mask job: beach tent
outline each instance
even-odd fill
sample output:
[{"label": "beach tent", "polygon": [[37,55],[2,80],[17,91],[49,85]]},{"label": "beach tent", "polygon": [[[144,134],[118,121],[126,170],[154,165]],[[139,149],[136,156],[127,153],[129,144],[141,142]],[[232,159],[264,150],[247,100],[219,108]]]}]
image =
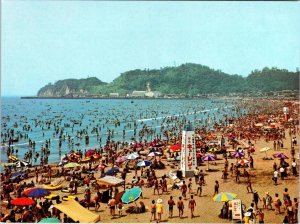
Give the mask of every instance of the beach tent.
[{"label": "beach tent", "polygon": [[112,176],[105,176],[105,177],[98,179],[97,182],[98,185],[116,186],[121,186],[119,185],[125,184],[125,181],[122,179]]},{"label": "beach tent", "polygon": [[81,223],[94,223],[99,221],[100,220],[100,216],[99,215],[94,213],[80,205],[77,201],[73,200],[70,200],[54,205],[54,207],[61,211],[61,212],[65,214],[76,222],[78,221]]}]

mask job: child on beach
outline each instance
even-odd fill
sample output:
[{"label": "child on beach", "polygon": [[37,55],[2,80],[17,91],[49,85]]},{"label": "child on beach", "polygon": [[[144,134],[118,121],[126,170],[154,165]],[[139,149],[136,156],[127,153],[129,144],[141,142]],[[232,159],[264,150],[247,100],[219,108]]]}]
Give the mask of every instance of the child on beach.
[{"label": "child on beach", "polygon": [[150,223],[152,220],[153,217],[153,220],[156,220],[156,207],[155,200],[152,200],[151,211]]},{"label": "child on beach", "polygon": [[189,194],[192,194],[192,178],[189,178],[188,188],[189,190]]},{"label": "child on beach", "polygon": [[117,205],[117,208],[119,217],[123,216],[122,215],[123,205],[121,200],[120,199]]}]

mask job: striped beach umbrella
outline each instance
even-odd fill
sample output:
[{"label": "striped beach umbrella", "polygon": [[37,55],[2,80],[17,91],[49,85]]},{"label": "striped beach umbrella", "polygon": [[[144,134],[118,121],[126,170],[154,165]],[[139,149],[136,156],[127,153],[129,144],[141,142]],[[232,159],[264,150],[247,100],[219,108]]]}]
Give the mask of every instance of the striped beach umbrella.
[{"label": "striped beach umbrella", "polygon": [[137,166],[143,166],[141,167],[147,166],[151,166],[152,162],[151,164],[151,161],[145,160],[143,161],[142,161],[138,163],[137,162]]},{"label": "striped beach umbrella", "polygon": [[48,190],[43,188],[39,188],[33,187],[34,188],[30,188],[24,191],[24,194],[29,197],[43,197],[51,194],[52,193]]},{"label": "striped beach umbrella", "polygon": [[127,160],[126,156],[122,156],[122,157],[117,158],[116,162],[119,163],[121,163]]},{"label": "striped beach umbrella", "polygon": [[206,155],[202,157],[203,162],[204,161],[207,161],[208,163],[208,169],[206,170],[209,170],[209,161],[215,161],[215,157],[211,155]]},{"label": "striped beach umbrella", "polygon": [[235,199],[237,195],[238,194],[227,192],[222,192],[218,194],[213,197],[213,201],[220,202],[224,202]]},{"label": "striped beach umbrella", "polygon": [[273,157],[276,158],[284,159],[288,159],[288,157],[282,153],[278,153],[280,154],[274,154]]},{"label": "striped beach umbrella", "polygon": [[244,154],[239,152],[237,152],[230,155],[234,156],[232,157],[239,158],[244,157]]},{"label": "striped beach umbrella", "polygon": [[152,152],[148,154],[148,157],[153,157],[162,155],[162,153],[158,152]]},{"label": "striped beach umbrella", "polygon": [[246,159],[243,159],[239,161],[238,164],[243,165],[250,163],[250,161]]}]

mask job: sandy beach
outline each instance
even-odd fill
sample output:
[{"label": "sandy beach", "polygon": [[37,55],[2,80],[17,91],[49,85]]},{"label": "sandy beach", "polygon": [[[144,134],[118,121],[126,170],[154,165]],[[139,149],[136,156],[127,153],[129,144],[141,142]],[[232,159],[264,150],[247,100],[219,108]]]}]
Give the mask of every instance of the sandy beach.
[{"label": "sandy beach", "polygon": [[[227,219],[222,219],[218,217],[224,202],[217,202],[213,201],[214,189],[214,184],[217,179],[220,185],[219,192],[231,192],[237,194],[236,198],[241,199],[243,204],[248,208],[253,200],[253,193],[247,193],[247,177],[240,177],[240,183],[235,182],[235,176],[231,176],[230,171],[226,182],[222,178],[222,171],[224,168],[224,160],[222,154],[217,155],[218,159],[210,164],[210,171],[207,171],[207,162],[203,162],[199,169],[204,171],[206,184],[203,187],[202,197],[195,195],[194,198],[196,202],[195,213],[195,217],[191,218],[190,210],[188,204],[191,194],[187,193],[187,198],[184,202],[185,209],[184,210],[183,218],[179,218],[177,208],[175,205],[173,218],[169,218],[167,202],[172,195],[176,204],[180,195],[182,195],[181,190],[177,189],[171,190],[170,186],[172,181],[167,177],[168,192],[158,195],[153,195],[153,188],[142,187],[143,197],[138,199],[136,203],[143,201],[146,207],[146,212],[139,214],[129,214],[124,211],[130,206],[135,205],[135,203],[125,204],[122,217],[116,216],[112,217],[107,203],[101,203],[99,211],[95,212],[94,206],[88,209],[100,215],[100,222],[113,223],[111,222],[126,223],[136,223],[141,222],[146,223],[150,222],[150,209],[152,200],[162,199],[163,211],[161,222],[166,222],[177,223],[181,222],[188,223],[227,223],[232,221]],[[299,177],[290,175],[284,180],[278,179],[278,185],[274,185],[273,178],[273,165],[275,161],[278,165],[280,160],[271,156],[275,153],[283,153],[290,158],[285,160],[289,165],[292,161],[291,156],[291,138],[297,137],[297,142],[300,142],[298,131],[299,129],[294,130],[298,132],[291,136],[289,136],[289,129],[285,129],[285,138],[283,142],[284,147],[274,152],[273,141],[266,142],[264,138],[258,139],[251,142],[254,144],[255,152],[251,154],[254,161],[254,169],[247,169],[251,176],[252,189],[258,192],[261,199],[265,196],[267,191],[274,199],[277,192],[281,199],[285,188],[287,188],[292,200],[299,197],[298,193],[299,185]],[[263,209],[265,217],[264,220],[267,223],[280,223],[284,218],[286,212],[282,210],[281,214],[275,215],[273,205],[273,210]],[[176,172],[176,167],[171,168],[171,164],[167,160],[162,158],[161,161],[166,165],[165,169],[155,171],[158,179],[172,171]],[[86,186],[80,186],[76,195],[80,201],[84,199]],[[126,183],[126,189],[130,188],[131,181],[134,176],[134,171],[127,172]],[[265,154],[259,151],[265,147],[269,147],[268,156],[273,158],[269,160],[264,160]],[[50,192],[61,197],[71,195],[68,193],[64,193],[60,190],[55,190]],[[192,176],[192,195],[196,192],[198,187]],[[92,200],[95,196],[97,191],[95,187],[90,187]],[[236,147],[245,148],[246,140],[237,140],[241,144]],[[4,214],[11,210],[5,209],[5,204],[2,204],[2,213]],[[54,175],[57,171],[57,165],[51,165]],[[228,159],[229,165],[236,162],[236,158]],[[62,184],[64,188],[69,186],[69,182],[64,180]],[[213,134],[219,139],[223,133],[217,132]],[[26,182],[35,181],[34,176],[25,180]],[[100,178],[100,172],[95,172],[95,179]],[[260,201],[257,208],[262,208],[264,202]],[[119,187],[119,191],[123,191],[123,187]],[[43,187],[43,185],[36,185],[36,187]],[[125,167],[123,163],[120,170]],[[116,177],[121,177],[119,172]],[[20,218],[20,213],[15,216]],[[12,192],[11,197],[15,197]],[[298,149],[299,145],[294,146]],[[140,176],[140,170],[137,175]],[[51,182],[55,181],[54,177]],[[106,170],[110,169],[107,166]],[[247,160],[247,153],[245,157]],[[88,167],[88,165],[81,165]],[[299,160],[297,159],[298,166]]]}]

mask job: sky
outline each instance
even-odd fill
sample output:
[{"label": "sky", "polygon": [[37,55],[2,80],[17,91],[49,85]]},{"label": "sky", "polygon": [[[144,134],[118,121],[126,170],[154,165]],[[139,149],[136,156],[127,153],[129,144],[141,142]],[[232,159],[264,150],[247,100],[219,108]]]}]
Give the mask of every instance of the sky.
[{"label": "sky", "polygon": [[63,79],[74,78],[98,77],[102,81],[111,82],[123,72],[135,69],[158,69],[162,67],[178,65],[189,62],[201,64],[231,74],[246,76],[254,69],[261,69],[265,66],[283,68],[293,71],[299,66],[300,13],[298,2],[192,2],[127,1],[13,1],[3,0],[2,4],[1,23],[1,96],[34,96],[40,88],[47,84]]}]

